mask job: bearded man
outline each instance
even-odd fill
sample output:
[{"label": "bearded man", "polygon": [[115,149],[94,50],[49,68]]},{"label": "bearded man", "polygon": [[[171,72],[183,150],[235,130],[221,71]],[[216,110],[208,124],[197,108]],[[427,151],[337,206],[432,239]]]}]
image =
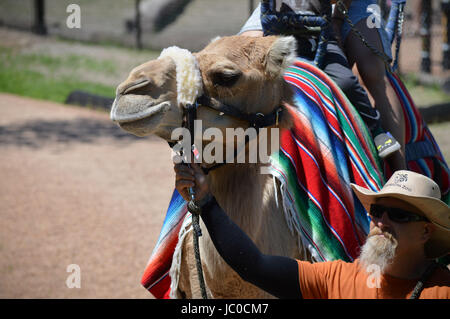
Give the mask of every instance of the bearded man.
[{"label": "bearded man", "polygon": [[195,163],[190,167],[178,163],[174,168],[176,173],[176,188],[186,200],[190,199],[188,191],[189,187],[195,187],[197,205],[202,209],[201,217],[217,250],[224,260],[245,280],[279,298],[377,299],[386,298],[415,298],[450,299],[450,271],[436,262],[437,258],[448,255],[450,251],[450,209],[441,199],[441,194],[438,185],[432,180],[422,175],[404,170],[395,172],[379,192],[374,192],[353,184],[351,186],[371,217],[370,231],[359,258],[353,262],[336,261],[312,263],[279,256],[262,254],[249,237],[235,224],[227,216],[210,193],[202,170]]}]

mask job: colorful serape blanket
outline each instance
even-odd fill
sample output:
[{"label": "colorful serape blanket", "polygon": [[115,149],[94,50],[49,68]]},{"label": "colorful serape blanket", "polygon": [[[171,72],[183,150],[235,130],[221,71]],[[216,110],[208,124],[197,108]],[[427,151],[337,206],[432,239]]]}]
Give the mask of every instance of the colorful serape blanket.
[{"label": "colorful serape blanket", "polygon": [[169,299],[171,279],[170,278],[169,273],[175,248],[178,242],[179,233],[184,219],[187,213],[187,203],[178,192],[175,188],[172,196],[160,234],[154,249],[152,253],[141,280],[141,284],[157,299]]},{"label": "colorful serape blanket", "polygon": [[[450,205],[450,171],[437,143],[423,119],[403,83],[395,73],[386,72],[386,74],[397,95],[402,107],[405,119],[406,131],[405,137],[406,143],[406,157],[408,169],[432,178],[440,187],[443,201]],[[385,176],[388,178],[393,174],[387,166],[385,168]]]},{"label": "colorful serape blanket", "polygon": [[294,228],[301,238],[302,245],[307,247],[315,261],[326,261],[340,259],[352,262],[359,254],[359,248],[364,241],[369,229],[369,219],[367,213],[351,191],[350,182],[378,191],[384,182],[380,167],[370,135],[359,115],[339,88],[325,73],[308,63],[300,60],[287,69],[284,76],[285,80],[293,86],[295,106],[287,107],[295,120],[294,127],[281,133],[280,153],[272,158],[273,175],[280,181],[283,197],[283,203],[288,212],[288,224]]},{"label": "colorful serape blanket", "polygon": [[[295,120],[293,129],[280,132],[280,152],[272,156],[272,174],[280,183],[283,203],[287,222],[291,229],[298,234],[300,243],[312,254],[314,260],[321,261],[340,259],[351,261],[358,256],[360,247],[369,229],[369,217],[349,186],[350,181],[373,190],[380,190],[385,181],[377,155],[371,138],[359,115],[338,87],[320,70],[306,61],[297,60],[295,64],[287,69],[284,78],[294,89],[294,105],[287,105],[288,110]],[[175,189],[172,197],[160,235],[141,281],[142,285],[157,298],[169,298],[171,280],[169,272],[180,229],[187,212],[186,203]],[[405,106],[415,108],[411,102]],[[418,129],[423,132],[423,125]]]}]

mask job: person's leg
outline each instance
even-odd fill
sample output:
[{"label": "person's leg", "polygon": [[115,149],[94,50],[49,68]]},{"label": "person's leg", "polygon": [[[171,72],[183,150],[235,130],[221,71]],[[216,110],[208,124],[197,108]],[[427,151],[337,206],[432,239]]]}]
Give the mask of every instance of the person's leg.
[{"label": "person's leg", "polygon": [[[394,136],[401,145],[400,151],[393,154],[389,161],[394,170],[406,169],[405,155],[405,122],[402,109],[394,91],[385,75],[385,65],[382,59],[365,46],[359,37],[354,32],[350,32],[344,42],[347,55],[351,64],[356,63],[357,68],[362,80],[368,91],[374,101],[376,109],[380,112],[382,126]],[[384,52],[383,45],[377,29],[368,27],[364,18],[356,24],[356,27],[367,41],[379,51]]]},{"label": "person's leg", "polygon": [[[366,92],[350,69],[345,53],[338,44],[335,36],[332,34],[327,46],[327,52],[325,58],[325,63],[324,70],[337,84],[339,86],[350,101],[356,108],[369,128],[372,133],[378,130],[380,122],[376,110],[372,107]],[[240,35],[243,36],[258,37],[263,36],[263,31],[257,30],[256,23],[255,21],[251,23],[251,19],[255,20],[256,14],[254,13],[247,23],[245,27],[242,28]],[[302,50],[304,46],[302,41],[309,42],[306,40],[297,39],[299,42],[298,53],[307,53]],[[301,54],[299,55],[309,59],[313,58],[309,54],[306,56]]]},{"label": "person's leg", "polygon": [[353,73],[350,67],[344,52],[335,39],[328,41],[323,70],[329,77],[335,81],[361,116],[373,136],[380,130],[380,121],[376,109],[372,107],[368,96],[364,88],[360,84],[357,78]]}]

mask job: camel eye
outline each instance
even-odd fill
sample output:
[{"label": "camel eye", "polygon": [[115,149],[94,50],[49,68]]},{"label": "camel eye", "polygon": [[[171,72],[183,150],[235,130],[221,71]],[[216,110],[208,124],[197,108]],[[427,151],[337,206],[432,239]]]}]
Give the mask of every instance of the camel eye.
[{"label": "camel eye", "polygon": [[223,72],[216,72],[212,74],[211,79],[214,85],[217,86],[230,87],[234,85],[239,79],[241,75],[241,72],[231,71],[227,71]]}]

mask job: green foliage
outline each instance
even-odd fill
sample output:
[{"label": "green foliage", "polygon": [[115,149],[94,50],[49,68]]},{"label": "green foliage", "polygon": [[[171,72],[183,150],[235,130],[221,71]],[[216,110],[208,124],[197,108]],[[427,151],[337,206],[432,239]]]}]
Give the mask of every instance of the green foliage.
[{"label": "green foliage", "polygon": [[417,74],[409,73],[402,75],[402,79],[416,105],[419,107],[424,107],[436,104],[445,103],[450,102],[450,95],[445,92],[438,83],[435,82],[425,83],[418,78]]},{"label": "green foliage", "polygon": [[114,75],[115,71],[114,64],[106,60],[96,60],[88,57],[70,54],[65,56],[58,57],[41,54],[26,54],[15,51],[9,48],[0,47],[0,92],[5,92],[63,103],[70,92],[74,90],[84,90],[95,94],[112,97],[114,96],[115,88],[109,86],[87,81],[78,80],[76,76],[71,76],[70,70],[74,70],[87,69],[91,71],[101,72],[107,75]]}]

